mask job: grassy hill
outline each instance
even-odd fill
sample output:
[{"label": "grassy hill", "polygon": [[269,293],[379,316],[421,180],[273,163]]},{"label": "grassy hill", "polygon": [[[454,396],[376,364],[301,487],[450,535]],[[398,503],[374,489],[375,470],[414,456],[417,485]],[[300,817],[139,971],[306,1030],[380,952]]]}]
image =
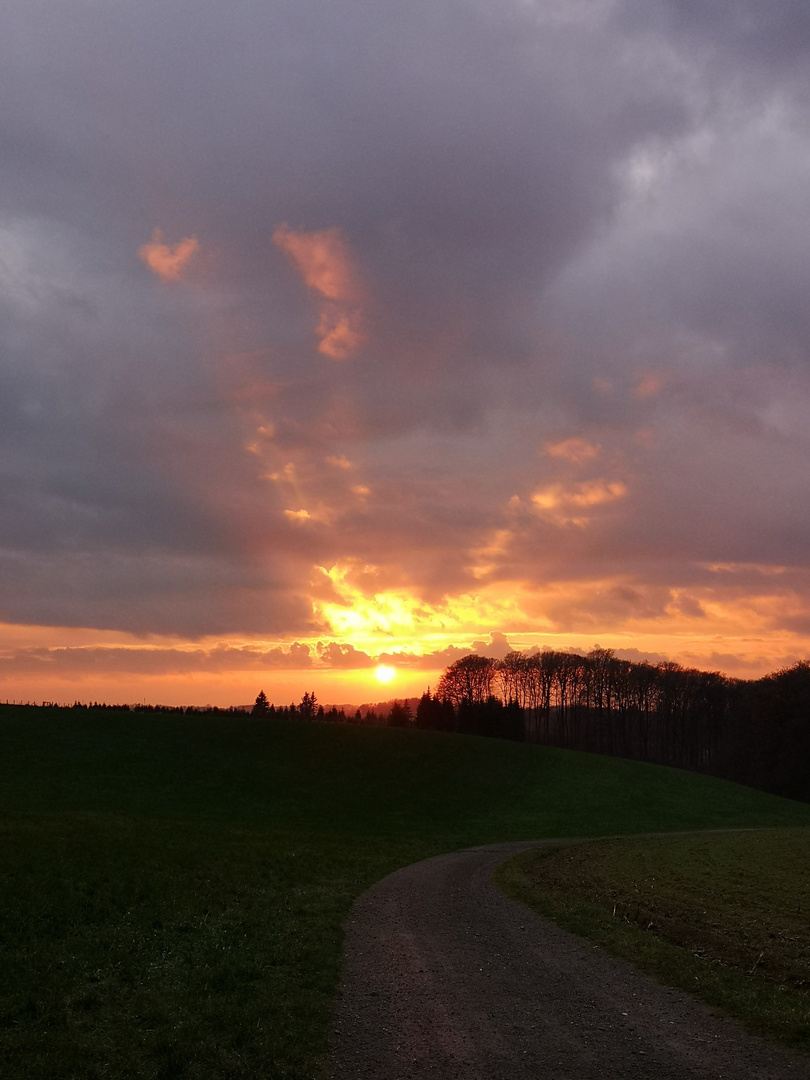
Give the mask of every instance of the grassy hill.
[{"label": "grassy hill", "polygon": [[810,825],[810,808],[717,780],[649,765],[563,751],[439,733],[251,720],[101,712],[96,714],[0,707],[0,949],[0,1048],[6,1078],[221,1078],[251,1075],[302,1080],[318,1075],[339,968],[342,920],[356,895],[394,868],[441,851],[499,840],[745,826]]}]

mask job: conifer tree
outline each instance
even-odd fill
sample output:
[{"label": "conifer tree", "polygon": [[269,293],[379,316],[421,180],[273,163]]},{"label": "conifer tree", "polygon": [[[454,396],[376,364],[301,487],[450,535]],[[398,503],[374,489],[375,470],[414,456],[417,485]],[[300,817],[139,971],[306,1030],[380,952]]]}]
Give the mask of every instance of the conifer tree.
[{"label": "conifer tree", "polygon": [[263,690],[261,690],[254,703],[251,713],[254,716],[266,716],[269,712],[269,704],[266,696]]}]

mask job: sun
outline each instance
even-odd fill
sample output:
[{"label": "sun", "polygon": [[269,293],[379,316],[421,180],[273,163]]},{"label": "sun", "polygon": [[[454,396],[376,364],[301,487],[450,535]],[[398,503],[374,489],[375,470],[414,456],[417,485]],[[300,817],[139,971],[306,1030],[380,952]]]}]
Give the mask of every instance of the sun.
[{"label": "sun", "polygon": [[391,682],[394,678],[396,674],[396,669],[390,665],[380,664],[375,671],[375,678],[381,683],[386,684]]}]

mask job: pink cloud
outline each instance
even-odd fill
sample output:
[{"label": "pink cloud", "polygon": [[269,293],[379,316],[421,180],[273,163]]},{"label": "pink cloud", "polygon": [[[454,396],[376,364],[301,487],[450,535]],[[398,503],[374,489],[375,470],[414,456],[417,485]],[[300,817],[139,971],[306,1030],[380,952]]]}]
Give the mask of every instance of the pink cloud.
[{"label": "pink cloud", "polygon": [[286,224],[282,224],[273,233],[272,242],[286,254],[306,285],[319,299],[319,318],[315,333],[319,340],[318,351],[334,359],[342,360],[354,355],[365,340],[360,307],[362,291],[349,247],[340,229],[334,228],[311,232],[291,230]]},{"label": "pink cloud", "polygon": [[151,240],[138,249],[138,256],[155,274],[165,281],[179,281],[185,268],[199,249],[199,243],[195,236],[183,238],[175,245],[165,244],[163,231],[159,228],[154,228]]},{"label": "pink cloud", "polygon": [[544,453],[550,457],[565,459],[577,465],[599,457],[601,451],[600,447],[583,438],[574,437],[555,442],[547,442],[544,446]]}]

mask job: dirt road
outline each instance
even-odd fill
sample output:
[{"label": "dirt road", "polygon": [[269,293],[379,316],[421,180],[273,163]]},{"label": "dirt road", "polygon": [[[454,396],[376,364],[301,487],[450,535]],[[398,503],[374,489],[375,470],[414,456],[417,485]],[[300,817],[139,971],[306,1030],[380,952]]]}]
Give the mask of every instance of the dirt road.
[{"label": "dirt road", "polygon": [[492,870],[503,858],[531,844],[506,844],[454,853],[418,863],[386,878],[358,900],[348,921],[344,971],[328,1074],[331,1080],[611,1080],[663,1080],[810,1080],[810,1064],[745,1035],[681,993],[663,988],[627,966],[543,920],[501,895],[491,881]]}]

